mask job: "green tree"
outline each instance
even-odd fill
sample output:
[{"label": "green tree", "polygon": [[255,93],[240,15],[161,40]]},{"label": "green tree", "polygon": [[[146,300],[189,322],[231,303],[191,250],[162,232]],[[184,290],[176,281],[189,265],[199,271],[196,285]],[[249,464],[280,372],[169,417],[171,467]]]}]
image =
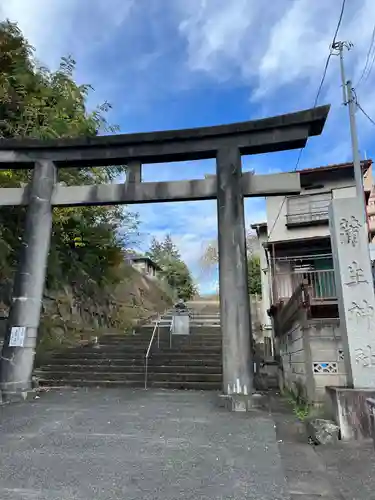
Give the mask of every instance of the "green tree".
[{"label": "green tree", "polygon": [[169,234],[161,241],[159,241],[155,238],[152,239],[150,248],[146,254],[148,256],[160,266],[162,270],[161,273],[172,288],[177,291],[179,297],[189,301],[196,293],[196,287],[189,269],[187,265],[182,260],[177,247]]},{"label": "green tree", "polygon": [[[100,133],[118,130],[108,124],[105,117],[110,108],[108,102],[89,112],[86,105],[91,86],[87,85],[77,85],[74,80],[75,61],[71,58],[62,58],[58,71],[52,72],[36,63],[33,50],[16,24],[6,21],[0,23],[0,138],[20,138],[27,137],[45,139],[61,137],[94,136]],[[48,286],[53,287],[68,282],[94,283],[102,284],[114,282],[119,278],[115,268],[123,259],[123,249],[131,243],[137,234],[138,216],[120,207],[73,207],[69,208],[55,208],[53,216],[53,228],[48,273]],[[18,207],[0,209],[0,278],[9,277],[16,265],[18,251],[22,237],[25,215],[25,209]],[[59,170],[59,181],[65,185],[107,183],[112,181],[117,175],[125,170],[125,165],[106,168],[68,168]],[[0,175],[0,187],[17,187],[29,181],[30,172],[23,170],[1,170]]]},{"label": "green tree", "polygon": [[260,295],[262,294],[261,277],[261,271],[260,260],[259,256],[253,255],[248,257],[248,283],[249,291],[251,295],[256,295],[254,294]]},{"label": "green tree", "polygon": [[181,260],[181,256],[177,247],[174,243],[172,239],[170,234],[167,234],[163,242],[162,241],[162,246],[163,258],[166,259],[174,260],[178,261]]},{"label": "green tree", "polygon": [[164,254],[163,252],[164,252],[162,243],[158,241],[155,237],[153,237],[150,246],[149,250],[146,252],[146,256],[153,260],[155,262],[159,264]]},{"label": "green tree", "polygon": [[193,281],[191,274],[188,268],[185,263],[180,260],[168,260],[163,267],[163,273],[168,283],[173,289],[177,291],[179,297],[185,300],[189,300],[194,296],[196,292],[196,288]]}]

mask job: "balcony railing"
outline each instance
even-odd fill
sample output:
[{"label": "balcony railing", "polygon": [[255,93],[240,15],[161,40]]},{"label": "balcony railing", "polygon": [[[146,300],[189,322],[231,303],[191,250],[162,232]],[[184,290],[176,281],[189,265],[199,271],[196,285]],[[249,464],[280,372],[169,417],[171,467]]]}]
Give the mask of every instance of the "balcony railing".
[{"label": "balcony railing", "polygon": [[335,279],[333,269],[327,270],[308,270],[301,272],[288,272],[276,274],[273,280],[273,301],[276,302],[289,300],[298,286],[302,284],[303,282],[307,284],[310,298],[311,301],[316,303],[332,301],[336,301],[337,299]]},{"label": "balcony railing", "polygon": [[316,224],[326,222],[328,223],[328,210],[314,210],[304,213],[294,213],[286,215],[286,222],[288,226],[295,226],[311,224]]},{"label": "balcony railing", "polygon": [[332,197],[331,191],[327,193],[319,193],[311,195],[291,196],[287,198],[287,207],[286,222],[287,226],[294,226],[316,224],[328,223],[328,212]]}]

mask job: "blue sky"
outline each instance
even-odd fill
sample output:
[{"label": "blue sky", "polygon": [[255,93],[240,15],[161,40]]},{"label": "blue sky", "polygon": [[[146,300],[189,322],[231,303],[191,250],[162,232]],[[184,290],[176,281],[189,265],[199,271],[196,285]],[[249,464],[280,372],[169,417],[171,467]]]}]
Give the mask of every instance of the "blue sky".
[{"label": "blue sky", "polygon": [[[77,61],[76,77],[79,82],[93,84],[95,91],[90,98],[91,107],[107,99],[113,106],[108,120],[119,125],[124,133],[220,124],[266,117],[312,107],[341,7],[341,0],[279,0],[275,2],[251,0],[7,0],[0,5],[0,16],[17,22],[35,48],[39,60],[54,70],[62,56],[71,54]],[[141,224],[140,249],[146,249],[152,236],[162,237],[170,232],[204,293],[216,287],[216,274],[201,271],[200,258],[206,243],[216,238],[217,228],[215,201],[135,206],[131,207],[140,212]],[[351,160],[347,110],[341,104],[339,60],[332,56],[319,104],[330,103],[332,108],[323,136],[311,139],[303,153],[299,168],[304,168]],[[345,55],[347,75],[356,83],[363,69],[375,22],[375,0],[348,0],[338,39],[354,42],[354,48]],[[214,173],[214,161],[203,161],[144,166],[144,181],[201,178],[208,173]],[[294,170],[299,151],[244,157],[244,169],[263,174]],[[357,89],[359,101],[366,112],[375,118],[375,68],[370,75]],[[375,129],[368,120],[357,113],[361,153],[371,158]],[[265,220],[265,205],[262,199],[248,199],[246,203],[246,225]]]}]

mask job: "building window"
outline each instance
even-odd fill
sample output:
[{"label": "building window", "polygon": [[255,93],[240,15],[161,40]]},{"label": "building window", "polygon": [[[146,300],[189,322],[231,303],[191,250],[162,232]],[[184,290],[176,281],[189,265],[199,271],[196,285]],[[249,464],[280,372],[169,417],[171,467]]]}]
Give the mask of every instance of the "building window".
[{"label": "building window", "polygon": [[332,192],[322,193],[312,195],[292,196],[287,198],[287,206],[286,225],[290,227],[295,226],[328,223],[328,211],[332,198]]}]

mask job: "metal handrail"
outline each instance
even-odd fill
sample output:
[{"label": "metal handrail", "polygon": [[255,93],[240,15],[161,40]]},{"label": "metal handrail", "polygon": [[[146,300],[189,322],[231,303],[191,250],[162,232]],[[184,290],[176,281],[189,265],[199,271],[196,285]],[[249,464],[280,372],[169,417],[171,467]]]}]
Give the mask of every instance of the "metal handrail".
[{"label": "metal handrail", "polygon": [[273,298],[274,302],[290,298],[295,290],[303,281],[307,281],[310,286],[310,296],[315,300],[336,300],[337,296],[335,280],[334,269],[319,270],[307,269],[302,269],[298,272],[294,271],[284,272],[276,272],[272,281],[273,287]]},{"label": "metal handrail", "polygon": [[148,361],[150,353],[155,336],[155,335],[157,331],[158,337],[158,348],[159,346],[159,325],[162,318],[160,315],[156,321],[151,338],[149,344],[148,348],[145,355],[145,389],[147,389],[147,385],[148,367]]},{"label": "metal handrail", "polygon": [[171,320],[170,328],[169,330],[170,344],[170,348],[172,348],[172,334],[174,323],[174,315],[172,315]]}]

